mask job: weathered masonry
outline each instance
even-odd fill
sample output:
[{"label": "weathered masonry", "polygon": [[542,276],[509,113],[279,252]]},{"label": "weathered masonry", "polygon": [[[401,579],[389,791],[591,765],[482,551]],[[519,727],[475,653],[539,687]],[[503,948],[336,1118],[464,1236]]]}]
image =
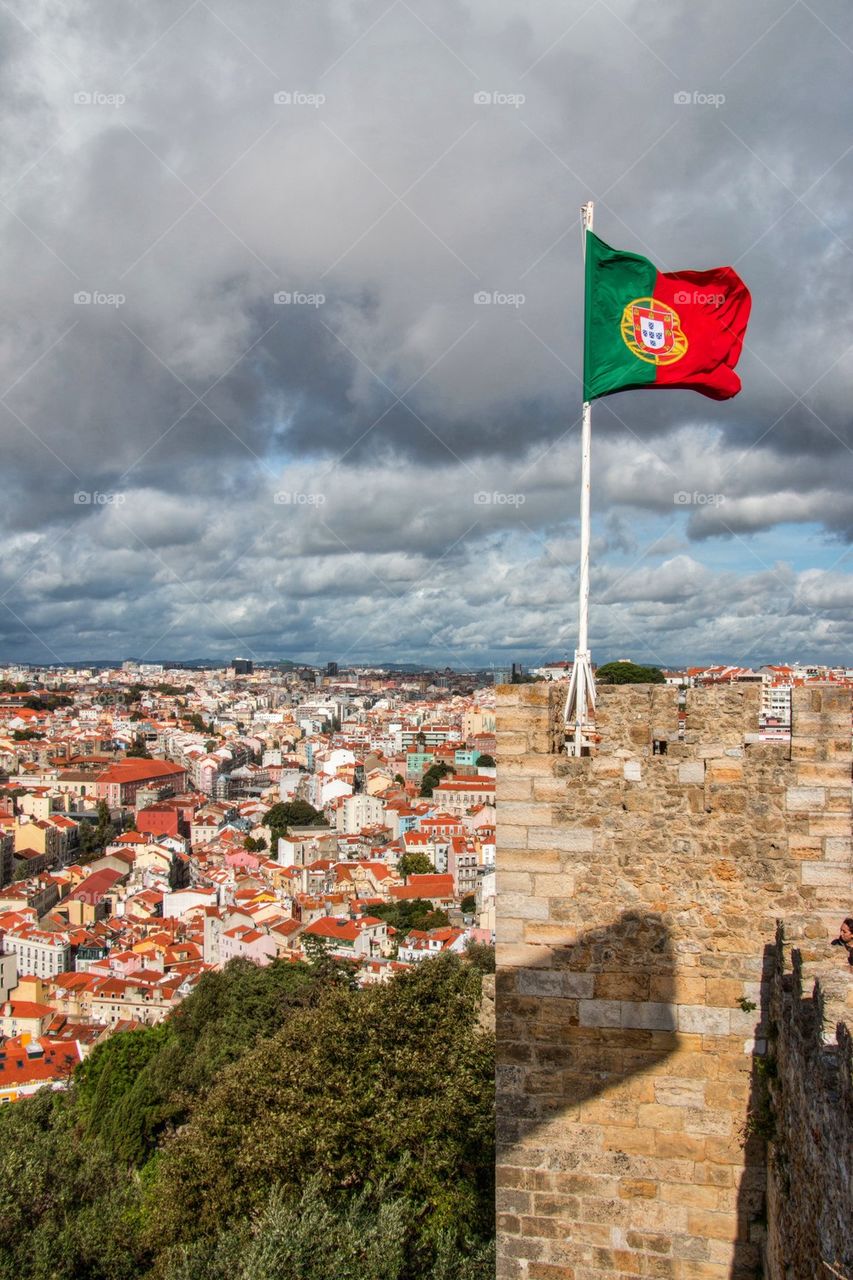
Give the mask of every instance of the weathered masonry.
[{"label": "weathered masonry", "polygon": [[793,1280],[832,1274],[815,1258],[811,1270],[779,1270],[784,1232],[766,1228],[768,1150],[774,1089],[768,1085],[768,1032],[776,1039],[769,1006],[777,919],[800,953],[806,987],[819,974],[829,1022],[842,1018],[853,984],[841,949],[828,946],[841,917],[851,913],[851,693],[825,686],[794,691],[791,744],[759,742],[757,690],[747,686],[688,692],[684,738],[679,736],[677,690],[662,686],[600,688],[597,718],[601,749],[589,759],[561,755],[558,691],[532,684],[500,689],[498,704],[498,1275],[529,1280],[598,1280],[602,1277],[671,1277],[675,1280],[725,1280],[766,1275]]}]

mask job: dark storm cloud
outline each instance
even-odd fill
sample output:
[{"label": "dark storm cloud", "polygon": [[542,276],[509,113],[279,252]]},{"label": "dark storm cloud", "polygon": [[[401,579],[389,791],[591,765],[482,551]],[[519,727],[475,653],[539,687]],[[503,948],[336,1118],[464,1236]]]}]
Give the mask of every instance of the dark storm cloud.
[{"label": "dark storm cloud", "polygon": [[[816,525],[841,544],[853,538],[851,398],[853,379],[853,234],[848,193],[853,172],[853,15],[845,2],[705,6],[465,0],[334,2],[283,8],[270,0],[81,4],[70,14],[43,0],[2,10],[5,300],[0,325],[5,550],[0,577],[0,656],[28,656],[36,633],[52,651],[118,654],[143,642],[175,654],[250,640],[256,653],[399,645],[401,656],[451,649],[460,661],[519,646],[532,655],[572,647],[582,279],[577,205],[594,196],[600,235],[671,270],[733,262],[753,289],[754,314],[741,363],[744,393],[724,406],[684,393],[615,396],[596,406],[594,509],[607,519],[595,549],[596,644],[682,646],[702,647],[708,623],[733,657],[778,613],[785,634],[837,655],[853,634],[814,624],[847,590],[846,561],[820,582],[790,573],[791,616],[777,581],[746,556],[741,574],[716,569],[704,549],[791,523]],[[706,602],[723,592],[730,608],[720,620]]]}]

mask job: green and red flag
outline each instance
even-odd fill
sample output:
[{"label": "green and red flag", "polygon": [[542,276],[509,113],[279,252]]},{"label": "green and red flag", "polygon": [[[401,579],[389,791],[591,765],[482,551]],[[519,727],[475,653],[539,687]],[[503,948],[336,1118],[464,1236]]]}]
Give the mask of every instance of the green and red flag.
[{"label": "green and red flag", "polygon": [[584,400],[590,400],[624,390],[640,388],[687,388],[718,400],[734,397],[742,387],[735,369],[742,347],[751,305],[750,291],[731,266],[702,271],[659,272],[650,260],[639,254],[614,250],[588,229],[586,233],[585,289]]}]

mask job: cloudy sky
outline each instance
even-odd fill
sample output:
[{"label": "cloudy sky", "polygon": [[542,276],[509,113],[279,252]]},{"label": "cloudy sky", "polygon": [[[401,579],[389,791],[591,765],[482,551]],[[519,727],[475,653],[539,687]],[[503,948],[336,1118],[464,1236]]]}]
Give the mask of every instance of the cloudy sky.
[{"label": "cloudy sky", "polygon": [[647,254],[664,271],[732,263],[754,293],[738,398],[720,405],[690,392],[628,392],[597,403],[594,414],[591,633],[594,660],[625,656],[652,662],[853,660],[853,13],[848,0],[641,3],[629,0],[329,0],[76,0],[3,0],[1,7],[3,282],[0,415],[3,464],[0,661],[216,655],[424,661],[457,667],[566,657],[576,641],[582,279],[579,204],[596,199],[596,231],[611,244]]}]

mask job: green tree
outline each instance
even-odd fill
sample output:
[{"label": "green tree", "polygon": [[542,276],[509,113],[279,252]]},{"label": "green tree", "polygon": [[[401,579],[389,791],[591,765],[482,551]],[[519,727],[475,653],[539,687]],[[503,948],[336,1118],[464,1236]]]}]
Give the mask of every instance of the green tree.
[{"label": "green tree", "polygon": [[[384,1179],[406,1198],[419,1235],[412,1249],[415,1264],[434,1254],[443,1233],[489,1240],[493,1225],[494,1135],[492,1038],[476,1029],[480,974],[448,955],[422,964],[387,983],[360,992],[337,986],[323,992],[313,1008],[295,1010],[282,1028],[224,1073],[186,1125],[160,1153],[156,1184],[148,1201],[151,1229],[159,1245],[188,1243],[262,1211],[270,1187],[279,1185],[286,1196],[297,1192],[314,1175],[324,1193],[345,1187],[352,1196]],[[420,1275],[427,1267],[411,1266],[412,1275]]]},{"label": "green tree", "polygon": [[488,1280],[493,1274],[494,1185],[493,1038],[477,1028],[481,976],[476,967],[449,955],[430,960],[374,989],[356,989],[351,965],[320,953],[311,964],[276,961],[264,969],[242,960],[203,976],[195,990],[163,1024],[111,1036],[80,1065],[67,1092],[44,1090],[0,1112],[0,1280],[295,1280]]},{"label": "green tree", "polygon": [[402,854],[399,860],[398,867],[399,874],[406,880],[412,874],[429,874],[435,871],[434,865],[426,854],[420,851]]},{"label": "green tree", "polygon": [[491,974],[496,972],[496,960],[495,947],[486,944],[469,941],[466,947],[466,959],[483,974]]},{"label": "green tree", "polygon": [[492,768],[497,765],[493,756],[487,753],[482,753],[477,757],[476,764],[477,767]]},{"label": "green tree", "polygon": [[444,761],[440,761],[431,765],[428,770],[424,773],[421,784],[420,793],[421,797],[432,797],[434,786],[449,773],[455,773],[455,770]]},{"label": "green tree", "polygon": [[449,917],[443,910],[434,908],[427,899],[412,899],[399,902],[372,904],[370,909],[372,915],[384,920],[396,930],[398,937],[403,938],[413,929],[422,930],[449,926]]},{"label": "green tree", "polygon": [[328,826],[323,814],[306,801],[297,799],[289,802],[280,802],[272,806],[266,813],[264,817],[264,825],[285,833],[290,826]]},{"label": "green tree", "polygon": [[135,736],[131,745],[125,753],[127,758],[138,758],[151,759],[152,757],[142,736]]},{"label": "green tree", "polygon": [[658,667],[638,665],[631,662],[615,661],[603,665],[597,668],[595,675],[596,681],[601,684],[621,684],[636,683],[665,684],[665,677]]},{"label": "green tree", "polygon": [[464,914],[473,914],[476,910],[476,894],[471,893],[464,896],[461,901],[460,906],[461,909]]}]

